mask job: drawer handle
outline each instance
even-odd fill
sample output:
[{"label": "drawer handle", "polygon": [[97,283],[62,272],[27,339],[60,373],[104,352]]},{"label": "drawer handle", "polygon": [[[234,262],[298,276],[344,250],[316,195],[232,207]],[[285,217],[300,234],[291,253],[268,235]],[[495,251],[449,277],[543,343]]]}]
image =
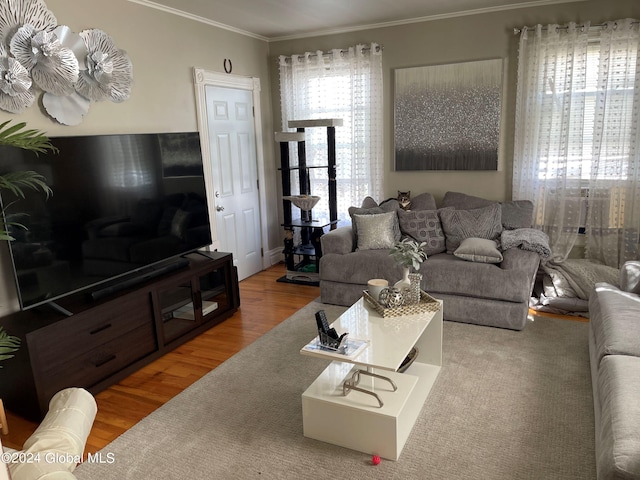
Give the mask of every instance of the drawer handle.
[{"label": "drawer handle", "polygon": [[114,354],[111,355],[95,363],[95,367],[97,368],[102,366],[111,361],[116,359],[116,355]]},{"label": "drawer handle", "polygon": [[89,332],[91,336],[105,330],[111,327],[112,326],[111,323],[108,323]]}]

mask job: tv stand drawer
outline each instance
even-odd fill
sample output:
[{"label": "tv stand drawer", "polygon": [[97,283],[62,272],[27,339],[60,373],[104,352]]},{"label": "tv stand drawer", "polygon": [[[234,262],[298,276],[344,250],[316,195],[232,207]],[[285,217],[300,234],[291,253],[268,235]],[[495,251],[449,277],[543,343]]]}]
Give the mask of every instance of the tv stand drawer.
[{"label": "tv stand drawer", "polygon": [[60,357],[58,361],[48,365],[39,371],[41,387],[45,396],[50,397],[62,389],[71,385],[88,389],[106,378],[156,350],[157,346],[154,329],[150,322],[134,330],[85,352],[78,356],[72,355],[65,357]]},{"label": "tv stand drawer", "polygon": [[27,336],[30,347],[32,363],[44,370],[72,358],[94,350],[105,344],[138,328],[145,325],[151,328],[152,309],[150,298],[143,296],[128,295],[122,297],[115,310],[113,303],[108,303],[70,317],[30,333]]}]

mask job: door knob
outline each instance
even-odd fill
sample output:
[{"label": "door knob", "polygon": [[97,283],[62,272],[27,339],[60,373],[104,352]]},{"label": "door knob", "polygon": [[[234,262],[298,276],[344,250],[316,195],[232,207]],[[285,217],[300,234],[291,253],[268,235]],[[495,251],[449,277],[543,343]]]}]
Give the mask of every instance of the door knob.
[{"label": "door knob", "polygon": [[223,211],[224,211],[224,207],[222,206],[218,206],[217,205],[216,210],[220,212]]}]

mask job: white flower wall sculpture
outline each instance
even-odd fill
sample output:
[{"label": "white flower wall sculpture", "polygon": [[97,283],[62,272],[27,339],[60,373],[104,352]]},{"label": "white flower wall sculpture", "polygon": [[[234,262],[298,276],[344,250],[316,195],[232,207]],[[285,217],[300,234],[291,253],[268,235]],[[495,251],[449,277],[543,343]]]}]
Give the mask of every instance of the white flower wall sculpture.
[{"label": "white flower wall sculpture", "polygon": [[103,31],[96,29],[85,30],[79,34],[73,33],[68,26],[57,26],[57,19],[42,0],[0,0],[0,109],[13,113],[20,113],[33,103],[39,90],[43,92],[42,101],[46,112],[60,123],[67,125],[77,125],[88,112],[91,102],[107,100],[118,103],[130,98],[132,84],[132,64],[125,52],[117,48],[111,37]]},{"label": "white flower wall sculpture", "polygon": [[80,72],[80,77],[77,84],[77,92],[93,101],[109,100],[118,103],[129,98],[132,84],[132,66],[131,62],[125,53],[117,48],[109,35],[98,29],[81,31],[80,35],[88,49],[86,61],[86,69]]},{"label": "white flower wall sculpture", "polygon": [[10,57],[4,53],[2,47],[0,47],[0,109],[13,113],[20,113],[32,104],[36,97],[32,87],[32,81],[27,70],[16,60]]},{"label": "white flower wall sculpture", "polygon": [[13,55],[30,73],[33,81],[41,90],[62,96],[70,95],[75,91],[74,85],[78,80],[79,72],[78,61],[73,51],[67,48],[63,47],[55,33],[46,31],[38,31],[28,24],[19,28],[10,41],[10,50]]}]

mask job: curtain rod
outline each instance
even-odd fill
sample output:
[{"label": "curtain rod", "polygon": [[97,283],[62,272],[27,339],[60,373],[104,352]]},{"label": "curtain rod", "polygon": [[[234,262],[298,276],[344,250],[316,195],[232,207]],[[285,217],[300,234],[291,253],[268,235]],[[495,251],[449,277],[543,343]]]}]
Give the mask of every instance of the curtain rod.
[{"label": "curtain rod", "polygon": [[[520,34],[524,29],[524,28],[533,30],[536,27],[524,27],[520,28],[516,27],[514,29],[514,35]],[[606,26],[606,24],[594,24],[589,26],[589,28],[602,28]],[[563,30],[569,29],[568,28],[567,24],[562,26],[557,26],[556,29],[558,30],[562,29]],[[582,24],[580,25],[576,25],[576,28],[580,28],[584,29],[586,25]],[[639,21],[634,21],[630,23],[633,25],[640,23]],[[549,28],[543,25],[542,30],[546,30]],[[617,21],[612,23],[617,26]]]},{"label": "curtain rod", "polygon": [[[383,51],[383,45],[376,45],[375,50],[377,52]],[[372,50],[370,46],[363,45],[361,49],[363,51],[367,51]],[[333,50],[325,52],[321,52],[322,56],[330,55],[335,51]],[[342,54],[348,53],[350,49],[339,49],[339,52]],[[312,52],[308,57],[314,57],[318,56],[318,53]],[[292,54],[285,57],[285,61],[290,61]],[[306,54],[297,54],[301,57],[307,55]]]}]

